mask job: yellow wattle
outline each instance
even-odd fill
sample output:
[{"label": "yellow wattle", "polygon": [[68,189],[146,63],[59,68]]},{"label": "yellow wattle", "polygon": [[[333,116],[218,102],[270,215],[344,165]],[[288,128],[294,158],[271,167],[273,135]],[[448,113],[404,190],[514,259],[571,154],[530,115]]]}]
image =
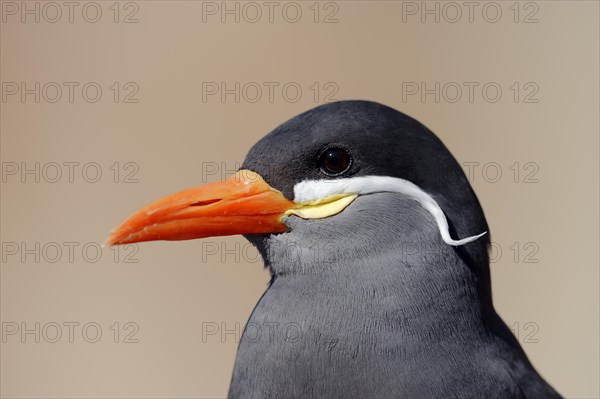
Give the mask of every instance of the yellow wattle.
[{"label": "yellow wattle", "polygon": [[295,215],[304,219],[320,219],[335,215],[342,211],[357,198],[358,194],[345,194],[343,195],[337,194],[314,201],[312,201],[302,204],[300,207],[287,210],[284,215]]}]

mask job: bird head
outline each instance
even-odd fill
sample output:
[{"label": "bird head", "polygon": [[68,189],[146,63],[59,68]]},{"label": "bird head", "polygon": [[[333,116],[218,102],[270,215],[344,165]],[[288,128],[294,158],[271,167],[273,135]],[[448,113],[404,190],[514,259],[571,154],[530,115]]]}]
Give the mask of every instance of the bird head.
[{"label": "bird head", "polygon": [[243,234],[257,246],[268,264],[274,255],[274,249],[288,243],[317,245],[321,243],[342,244],[349,251],[368,251],[365,242],[377,249],[392,248],[402,238],[433,240],[449,247],[463,247],[462,254],[475,263],[486,261],[489,236],[481,238],[488,229],[482,209],[462,169],[442,142],[427,128],[409,116],[381,104],[365,101],[341,101],[314,108],[289,120],[264,137],[251,148],[239,171],[229,179],[178,192],[154,202],[135,213],[109,235],[108,244],[115,245],[155,240],[180,240],[239,234]]}]

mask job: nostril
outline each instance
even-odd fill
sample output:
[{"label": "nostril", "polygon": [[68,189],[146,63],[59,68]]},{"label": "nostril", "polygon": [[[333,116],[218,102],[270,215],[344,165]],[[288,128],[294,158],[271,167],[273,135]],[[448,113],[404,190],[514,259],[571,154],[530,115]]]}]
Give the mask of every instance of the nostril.
[{"label": "nostril", "polygon": [[210,200],[200,201],[190,204],[190,206],[204,206],[208,205],[221,201],[221,199],[212,199]]}]

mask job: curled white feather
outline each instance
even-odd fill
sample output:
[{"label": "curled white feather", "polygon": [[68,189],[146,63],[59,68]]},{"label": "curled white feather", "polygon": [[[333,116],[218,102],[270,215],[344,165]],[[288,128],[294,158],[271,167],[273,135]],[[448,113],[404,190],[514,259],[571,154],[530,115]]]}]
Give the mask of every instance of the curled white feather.
[{"label": "curled white feather", "polygon": [[394,192],[404,194],[415,200],[434,217],[441,234],[442,239],[448,244],[454,246],[460,246],[478,239],[487,233],[487,231],[480,234],[457,240],[452,239],[450,235],[448,223],[445,215],[441,208],[433,198],[419,187],[410,181],[399,178],[384,176],[362,176],[335,180],[317,180],[303,181],[296,184],[294,188],[295,202],[300,203],[317,200],[329,196],[337,194],[368,194],[380,192]]}]

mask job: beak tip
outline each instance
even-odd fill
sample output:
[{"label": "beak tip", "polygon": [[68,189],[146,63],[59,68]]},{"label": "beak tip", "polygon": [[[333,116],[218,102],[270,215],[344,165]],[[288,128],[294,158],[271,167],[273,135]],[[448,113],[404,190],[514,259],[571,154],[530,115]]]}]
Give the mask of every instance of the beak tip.
[{"label": "beak tip", "polygon": [[118,235],[117,235],[115,230],[114,230],[109,233],[109,234],[108,238],[107,238],[102,246],[103,247],[110,247],[115,246],[120,244],[120,241]]}]

